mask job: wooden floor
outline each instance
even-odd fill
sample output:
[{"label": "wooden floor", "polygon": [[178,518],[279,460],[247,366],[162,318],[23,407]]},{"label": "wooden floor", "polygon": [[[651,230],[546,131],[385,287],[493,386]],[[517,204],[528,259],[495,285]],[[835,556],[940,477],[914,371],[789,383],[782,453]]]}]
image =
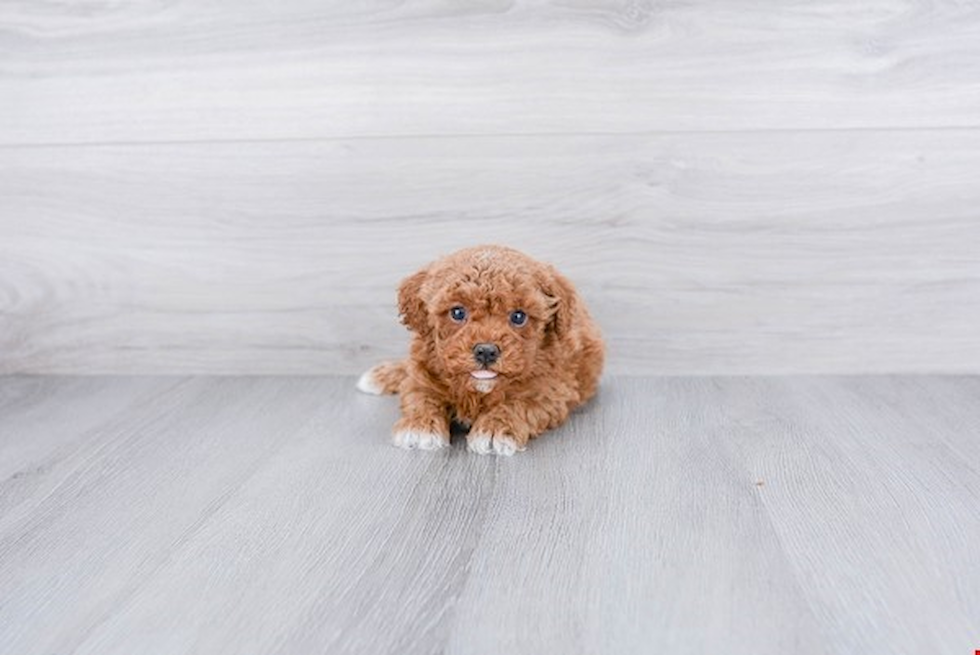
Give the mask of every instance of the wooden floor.
[{"label": "wooden floor", "polygon": [[387,431],[397,412],[394,399],[362,396],[348,377],[0,377],[0,653],[167,653],[495,653],[968,654],[980,643],[980,377],[758,377],[610,378],[595,403],[512,459],[469,454],[460,444],[444,453],[404,452],[387,445]]}]

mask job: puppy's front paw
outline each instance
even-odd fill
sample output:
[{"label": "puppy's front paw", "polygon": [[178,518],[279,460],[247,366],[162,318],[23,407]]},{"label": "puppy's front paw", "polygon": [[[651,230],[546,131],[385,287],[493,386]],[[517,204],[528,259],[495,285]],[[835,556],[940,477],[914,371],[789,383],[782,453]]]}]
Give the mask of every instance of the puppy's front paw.
[{"label": "puppy's front paw", "polygon": [[510,456],[517,452],[524,451],[524,446],[518,443],[514,438],[504,435],[493,435],[485,433],[470,433],[467,437],[467,446],[470,451],[480,454],[492,454]]},{"label": "puppy's front paw", "polygon": [[393,445],[405,449],[436,450],[450,446],[449,436],[436,433],[414,430],[399,430],[393,433],[392,441]]}]

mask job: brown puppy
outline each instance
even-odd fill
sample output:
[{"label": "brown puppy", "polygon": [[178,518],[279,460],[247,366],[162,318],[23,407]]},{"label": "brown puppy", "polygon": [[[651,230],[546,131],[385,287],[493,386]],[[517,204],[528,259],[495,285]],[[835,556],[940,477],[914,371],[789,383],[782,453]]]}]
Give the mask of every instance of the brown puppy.
[{"label": "brown puppy", "polygon": [[497,246],[483,246],[462,250],[430,264],[401,283],[397,299],[404,324],[415,333],[407,360],[377,365],[362,376],[357,388],[370,394],[400,393],[402,416],[393,429],[393,444],[405,448],[436,449],[450,445],[450,420],[469,428],[468,446],[473,452],[510,455],[525,448],[528,440],[564,422],[570,411],[594,396],[603,364],[604,349],[600,333],[572,284],[556,270],[513,249]]}]

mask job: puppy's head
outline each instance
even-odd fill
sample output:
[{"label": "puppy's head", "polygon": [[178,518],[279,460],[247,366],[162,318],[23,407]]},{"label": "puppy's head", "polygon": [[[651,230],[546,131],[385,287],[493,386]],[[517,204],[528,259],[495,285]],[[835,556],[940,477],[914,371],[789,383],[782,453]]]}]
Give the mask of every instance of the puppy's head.
[{"label": "puppy's head", "polygon": [[448,384],[486,394],[502,385],[519,384],[533,374],[542,361],[556,360],[570,329],[575,295],[568,281],[552,268],[511,249],[498,246],[485,246],[463,250],[437,261],[404,280],[399,289],[399,308],[405,324],[427,343],[427,357],[433,361],[422,362]]}]

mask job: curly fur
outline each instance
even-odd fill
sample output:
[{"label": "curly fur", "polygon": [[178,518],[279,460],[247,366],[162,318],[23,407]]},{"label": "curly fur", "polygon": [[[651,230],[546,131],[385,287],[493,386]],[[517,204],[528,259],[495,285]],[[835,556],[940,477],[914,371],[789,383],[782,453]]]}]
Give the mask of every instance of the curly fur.
[{"label": "curly fur", "polygon": [[[362,376],[357,387],[369,393],[399,393],[402,413],[392,432],[395,445],[431,449],[449,446],[451,421],[468,428],[468,447],[475,452],[509,455],[524,449],[529,440],[562,423],[571,411],[595,395],[604,360],[604,347],[597,327],[572,284],[551,266],[538,262],[513,249],[499,246],[481,246],[457,252],[430,264],[401,282],[397,298],[403,322],[414,334],[408,359],[377,365]],[[480,367],[472,351],[476,343],[495,343],[500,351],[499,359],[487,368],[498,375],[493,380],[477,379],[471,374]],[[519,309],[529,316],[525,325],[516,327],[510,323],[510,314]],[[449,316],[451,307],[464,306],[469,316],[458,323]]]}]

